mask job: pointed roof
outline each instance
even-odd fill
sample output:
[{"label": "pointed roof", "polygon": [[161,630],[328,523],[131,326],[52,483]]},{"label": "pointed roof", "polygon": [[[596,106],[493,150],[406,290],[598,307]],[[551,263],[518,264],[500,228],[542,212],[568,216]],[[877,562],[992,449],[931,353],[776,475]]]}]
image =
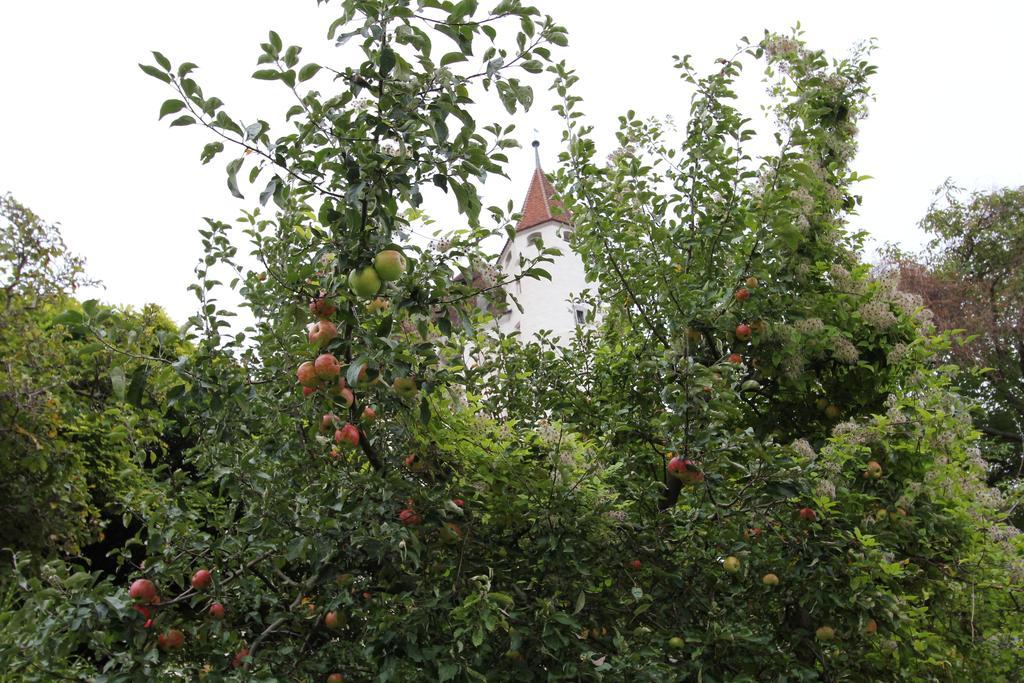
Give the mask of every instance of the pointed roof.
[{"label": "pointed roof", "polygon": [[553,220],[570,226],[571,217],[559,200],[553,198],[556,190],[541,169],[539,158],[539,142],[534,140],[533,145],[535,152],[535,162],[536,166],[524,201],[521,213],[522,217],[517,225],[517,231],[521,231]]}]

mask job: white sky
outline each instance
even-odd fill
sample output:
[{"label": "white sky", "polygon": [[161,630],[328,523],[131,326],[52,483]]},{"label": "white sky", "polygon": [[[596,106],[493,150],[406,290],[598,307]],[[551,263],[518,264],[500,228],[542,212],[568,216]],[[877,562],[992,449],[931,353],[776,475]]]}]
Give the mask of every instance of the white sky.
[{"label": "white sky", "polygon": [[[195,310],[194,298],[186,291],[200,250],[196,232],[204,215],[231,221],[241,208],[255,205],[258,190],[242,189],[252,200],[244,203],[228,195],[223,168],[228,154],[203,167],[197,157],[207,138],[199,127],[170,129],[156,118],[159,105],[171,92],[135,66],[157,48],[175,62],[194,61],[205,93],[222,97],[232,115],[252,122],[257,116],[274,120],[288,107],[280,84],[248,80],[269,28],[317,56],[332,54],[324,35],[336,9],[307,0],[177,0],[173,3],[108,0],[88,3],[77,0],[3,0],[0,4],[0,42],[7,54],[0,73],[0,192],[9,191],[47,219],[60,222],[71,248],[86,257],[89,274],[106,284],[99,297],[116,304],[160,303],[179,323]],[[612,151],[618,115],[630,107],[645,116],[673,114],[680,123],[686,119],[688,100],[670,56],[690,52],[701,66],[731,52],[743,34],[756,40],[766,28],[783,31],[801,21],[810,45],[841,57],[853,43],[874,36],[881,46],[873,57],[880,70],[873,83],[877,100],[862,127],[857,171],[874,177],[860,187],[866,203],[854,226],[914,249],[923,241],[915,226],[932,199],[932,192],[947,176],[974,190],[1024,184],[1024,137],[1021,133],[1024,61],[1018,48],[1024,4],[1009,1],[939,2],[749,2],[697,3],[662,0],[633,0],[627,3],[586,0],[534,0],[570,30],[570,48],[562,53],[582,78],[578,89],[603,154]],[[524,149],[512,152],[511,182],[495,179],[484,189],[486,203],[522,202],[533,161],[529,141],[539,129],[545,166],[554,167],[561,129],[540,91],[532,113],[515,117]],[[481,113],[509,123],[502,108],[487,103]],[[454,224],[455,215],[444,207],[427,207],[433,214]]]}]

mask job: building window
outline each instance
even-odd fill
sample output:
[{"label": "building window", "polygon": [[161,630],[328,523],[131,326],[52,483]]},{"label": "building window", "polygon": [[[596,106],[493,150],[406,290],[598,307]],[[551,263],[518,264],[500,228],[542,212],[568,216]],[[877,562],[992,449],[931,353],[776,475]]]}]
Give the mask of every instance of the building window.
[{"label": "building window", "polygon": [[506,256],[504,260],[504,265],[507,270],[512,258],[512,255],[510,251]]},{"label": "building window", "polygon": [[575,322],[577,326],[581,326],[585,324],[586,315],[585,311],[581,308],[575,308],[574,310]]},{"label": "building window", "polygon": [[570,241],[573,235],[573,230],[568,228],[562,230],[561,236],[566,242]]}]

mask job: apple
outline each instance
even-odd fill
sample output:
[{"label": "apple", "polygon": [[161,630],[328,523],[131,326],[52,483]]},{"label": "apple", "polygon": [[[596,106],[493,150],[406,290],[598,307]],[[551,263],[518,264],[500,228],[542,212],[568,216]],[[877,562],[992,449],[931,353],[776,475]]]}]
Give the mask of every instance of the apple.
[{"label": "apple", "polygon": [[743,341],[747,341],[751,339],[752,334],[752,330],[750,326],[744,323],[740,323],[735,329],[735,335],[738,340]]},{"label": "apple", "polygon": [[766,322],[760,319],[759,319],[750,324],[752,334],[757,334],[761,335],[767,331],[768,327]]},{"label": "apple", "polygon": [[376,411],[370,406],[365,406],[362,414],[361,419],[366,422],[373,422],[376,418]]},{"label": "apple", "polygon": [[459,498],[454,498],[456,499],[452,499],[452,503],[456,505],[457,507],[462,508],[464,507],[465,503],[463,499]]},{"label": "apple", "polygon": [[412,526],[420,524],[422,521],[422,517],[412,509],[408,508],[405,508],[400,511],[398,516],[400,523],[406,526]]},{"label": "apple", "polygon": [[144,622],[143,627],[147,629],[151,627],[153,622],[151,616],[151,612],[149,607],[139,604],[133,606],[136,611],[139,612],[146,621]]},{"label": "apple", "polygon": [[878,628],[877,622],[873,618],[869,618],[866,623],[865,628],[865,633],[872,635],[876,633]]},{"label": "apple", "polygon": [[327,683],[344,683],[344,677],[339,673],[332,673],[326,679]]},{"label": "apple", "polygon": [[317,387],[303,386],[302,389],[303,397],[308,398],[318,391]]},{"label": "apple", "polygon": [[818,398],[815,403],[816,407],[821,411],[825,411],[829,404],[828,400],[824,398]]},{"label": "apple", "polygon": [[317,377],[321,379],[331,379],[338,376],[341,368],[337,358],[332,353],[325,353],[318,356],[314,363],[314,370]]},{"label": "apple", "polygon": [[327,413],[322,416],[320,427],[320,432],[327,432],[335,423],[338,419],[337,416],[331,413]]},{"label": "apple", "polygon": [[758,279],[754,276],[750,276],[745,279],[745,284],[748,289],[753,289],[758,287],[759,283]]},{"label": "apple", "polygon": [[310,343],[320,346],[325,345],[337,337],[338,333],[337,328],[333,323],[328,320],[321,320],[311,325],[308,335],[308,339]]},{"label": "apple", "polygon": [[353,447],[358,446],[360,439],[360,434],[358,428],[350,423],[345,423],[340,429],[336,430],[334,439],[337,444],[346,443]]},{"label": "apple", "polygon": [[799,510],[799,517],[803,520],[812,522],[817,520],[817,515],[815,510],[809,507],[804,507]]},{"label": "apple", "polygon": [[863,474],[864,478],[879,479],[881,478],[883,474],[881,464],[873,460],[867,463],[866,469]]},{"label": "apple", "polygon": [[306,361],[299,365],[296,373],[299,384],[308,388],[314,388],[320,383],[314,366],[314,362],[310,361]]},{"label": "apple", "polygon": [[191,586],[196,590],[202,590],[208,587],[212,582],[212,573],[206,569],[200,569],[195,572],[191,578]]},{"label": "apple", "polygon": [[138,579],[131,584],[129,590],[129,594],[132,599],[143,603],[150,604],[158,601],[156,587],[149,579]]},{"label": "apple", "polygon": [[728,572],[733,573],[737,572],[740,568],[740,560],[734,556],[727,556],[723,561],[723,568]]},{"label": "apple", "polygon": [[338,630],[344,626],[346,622],[346,617],[342,614],[340,614],[336,611],[329,611],[324,618],[324,624],[327,629],[334,631]]},{"label": "apple", "polygon": [[403,460],[404,464],[408,467],[412,468],[416,461],[416,454],[408,454]]},{"label": "apple", "polygon": [[829,404],[825,409],[825,414],[828,419],[836,419],[842,414],[842,409],[837,405],[833,404]]},{"label": "apple", "polygon": [[184,643],[184,635],[179,629],[170,629],[166,633],[158,635],[158,647],[163,650],[168,650],[181,648]]},{"label": "apple", "polygon": [[392,281],[397,280],[402,276],[406,269],[406,262],[404,256],[399,252],[395,250],[385,250],[378,253],[374,259],[374,268],[382,281]]},{"label": "apple", "polygon": [[753,528],[746,529],[743,533],[744,539],[748,541],[752,540],[756,540],[760,535],[762,533],[762,529],[759,527],[751,527]]},{"label": "apple", "polygon": [[362,298],[369,298],[375,296],[381,288],[381,280],[375,269],[371,266],[367,266],[361,270],[353,269],[348,276],[348,284],[353,293]]},{"label": "apple", "polygon": [[835,632],[833,628],[829,626],[822,626],[815,630],[815,635],[818,640],[825,641],[832,641],[835,637]]},{"label": "apple", "polygon": [[314,298],[309,305],[309,309],[312,314],[322,318],[326,318],[334,314],[337,308],[327,299],[325,294],[322,293],[319,297]]},{"label": "apple", "polygon": [[248,648],[242,648],[237,652],[232,661],[232,668],[238,668],[247,666],[248,662],[249,654]]},{"label": "apple", "polygon": [[209,615],[213,618],[219,620],[224,618],[225,614],[225,609],[223,605],[219,602],[215,602],[209,606]]},{"label": "apple", "polygon": [[461,540],[463,533],[461,527],[457,524],[449,522],[442,526],[439,534],[442,542],[446,544],[453,544]]},{"label": "apple", "polygon": [[642,563],[640,559],[634,559],[630,561],[629,566],[633,571],[638,571],[642,568]]},{"label": "apple", "polygon": [[779,584],[779,580],[778,576],[773,573],[766,573],[762,578],[762,584],[770,586],[775,586]]},{"label": "apple", "polygon": [[684,639],[678,636],[674,636],[669,639],[668,643],[668,647],[672,650],[681,650],[685,645]]},{"label": "apple", "polygon": [[737,353],[733,353],[728,356],[728,361],[733,364],[740,364],[744,361],[741,355]]},{"label": "apple", "polygon": [[409,377],[397,377],[392,384],[392,389],[402,398],[410,399],[416,396],[418,390],[415,379]]},{"label": "apple", "polygon": [[734,298],[738,301],[746,301],[750,296],[750,292],[748,288],[742,287],[735,291]]},{"label": "apple", "polygon": [[677,456],[670,460],[668,467],[668,473],[673,477],[685,483],[690,484],[698,483],[704,480],[704,475],[693,461]]}]

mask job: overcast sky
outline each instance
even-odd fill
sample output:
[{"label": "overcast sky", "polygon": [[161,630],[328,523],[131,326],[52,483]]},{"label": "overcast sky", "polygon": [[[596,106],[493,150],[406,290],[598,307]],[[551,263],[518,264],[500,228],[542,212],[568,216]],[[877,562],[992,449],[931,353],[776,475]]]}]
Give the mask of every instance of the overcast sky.
[{"label": "overcast sky", "polygon": [[[268,28],[317,55],[332,54],[324,36],[336,8],[317,6],[315,0],[178,0],[168,3],[115,0],[1,0],[0,39],[6,58],[0,68],[0,192],[8,191],[49,220],[60,222],[71,248],[86,257],[89,274],[106,284],[99,297],[117,304],[161,303],[179,323],[194,311],[194,298],[185,290],[200,252],[196,231],[204,215],[229,220],[253,203],[232,199],[224,185],[226,154],[206,167],[197,157],[207,138],[199,128],[170,129],[155,116],[168,91],[136,67],[156,48],[173,60],[199,63],[198,79],[207,94],[219,95],[234,116],[248,120],[275,116],[287,107],[278,84],[248,80]],[[1019,47],[1024,4],[1016,2],[746,2],[534,0],[570,29],[570,47],[562,53],[582,78],[578,91],[604,154],[613,150],[617,116],[629,107],[646,116],[671,114],[683,122],[688,108],[688,93],[680,87],[670,56],[690,52],[701,66],[732,52],[741,35],[757,39],[766,28],[783,32],[800,21],[810,45],[840,57],[857,41],[877,37],[875,96],[870,116],[862,125],[857,170],[874,178],[860,186],[866,203],[854,223],[877,238],[917,248],[923,240],[915,225],[931,202],[933,190],[948,177],[973,190],[1024,184],[1024,136],[1021,132],[1024,62]],[[484,188],[487,203],[521,202],[533,162],[529,142],[537,128],[545,165],[554,167],[561,130],[543,95],[531,113],[509,118],[498,106],[481,106],[481,113],[518,125],[524,149],[513,153],[510,183],[496,178]],[[456,220],[446,207],[429,207],[440,219]]]}]

